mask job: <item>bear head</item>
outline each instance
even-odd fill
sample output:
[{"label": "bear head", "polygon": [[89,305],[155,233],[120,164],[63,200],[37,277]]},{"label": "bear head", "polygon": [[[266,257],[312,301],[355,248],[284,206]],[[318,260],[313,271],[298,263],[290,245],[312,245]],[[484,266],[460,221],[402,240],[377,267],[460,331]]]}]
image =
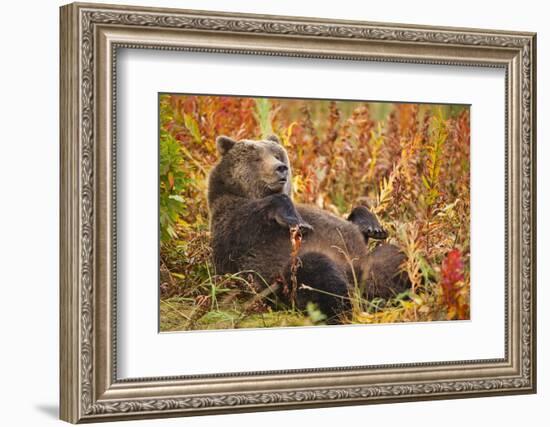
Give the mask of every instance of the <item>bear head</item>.
[{"label": "bear head", "polygon": [[217,148],[221,156],[219,161],[210,174],[210,190],[252,199],[256,199],[279,193],[291,196],[291,171],[287,153],[277,136],[272,135],[263,140],[243,140],[237,141],[226,136],[219,136],[216,141]]}]

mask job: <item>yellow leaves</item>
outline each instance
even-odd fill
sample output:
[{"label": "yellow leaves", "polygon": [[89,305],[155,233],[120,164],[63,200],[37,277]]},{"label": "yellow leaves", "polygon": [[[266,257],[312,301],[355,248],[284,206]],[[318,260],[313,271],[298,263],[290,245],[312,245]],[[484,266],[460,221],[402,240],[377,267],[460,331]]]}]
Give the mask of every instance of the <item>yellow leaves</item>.
[{"label": "yellow leaves", "polygon": [[300,175],[294,175],[292,178],[292,184],[293,194],[296,195],[303,193],[305,189],[305,183],[303,177]]},{"label": "yellow leaves", "polygon": [[400,165],[396,164],[393,169],[388,179],[384,177],[380,185],[379,192],[377,197],[376,204],[371,210],[377,215],[384,211],[391,200],[392,193],[394,188],[393,185],[396,177],[399,172],[399,166]]},{"label": "yellow leaves", "polygon": [[184,113],[184,122],[185,126],[192,136],[197,143],[201,143],[201,136],[199,126],[197,122],[193,117],[192,115],[186,113],[185,115]]},{"label": "yellow leaves", "polygon": [[387,307],[371,313],[364,311],[357,314],[353,319],[354,323],[372,324],[389,323],[394,323],[411,321],[428,320],[417,317],[419,312],[426,314],[431,312],[430,306],[423,305],[425,300],[418,296],[414,296],[413,300],[401,300],[398,306],[394,307]]},{"label": "yellow leaves", "polygon": [[373,130],[371,130],[371,137],[370,141],[371,147],[371,156],[368,173],[367,172],[367,177],[370,182],[373,179],[375,167],[377,162],[379,152],[384,140],[383,132],[381,123],[379,121],[376,132]]},{"label": "yellow leaves", "polygon": [[283,145],[285,148],[289,148],[291,145],[290,140],[294,128],[298,123],[295,121],[288,126],[286,133],[282,136],[282,141]]},{"label": "yellow leaves", "polygon": [[401,224],[396,231],[399,239],[402,244],[403,250],[407,258],[406,259],[405,264],[402,268],[408,273],[412,285],[411,290],[414,293],[419,286],[421,286],[422,280],[421,256],[418,228],[410,224]]},{"label": "yellow leaves", "polygon": [[442,118],[441,113],[435,116],[432,122],[432,137],[427,146],[428,157],[427,166],[427,174],[422,176],[422,181],[428,194],[424,200],[429,209],[435,202],[440,195],[439,178],[441,167],[443,148],[448,136],[448,131],[446,123]]},{"label": "yellow leaves", "polygon": [[399,319],[400,315],[400,309],[394,309],[392,310],[386,310],[381,312],[371,313],[363,312],[358,315],[356,319],[358,323],[372,324],[377,323],[394,323]]}]

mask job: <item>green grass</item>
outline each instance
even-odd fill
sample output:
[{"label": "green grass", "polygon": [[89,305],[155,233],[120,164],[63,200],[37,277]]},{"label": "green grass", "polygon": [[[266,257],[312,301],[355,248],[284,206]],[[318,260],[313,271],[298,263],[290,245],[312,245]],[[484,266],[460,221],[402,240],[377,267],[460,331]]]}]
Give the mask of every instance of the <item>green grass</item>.
[{"label": "green grass", "polygon": [[294,326],[311,326],[323,323],[323,317],[313,309],[304,314],[290,310],[270,310],[264,313],[245,314],[240,309],[210,310],[197,319],[193,319],[194,308],[188,302],[177,297],[160,300],[160,328],[161,332],[189,330],[207,330],[226,329],[259,328]]}]

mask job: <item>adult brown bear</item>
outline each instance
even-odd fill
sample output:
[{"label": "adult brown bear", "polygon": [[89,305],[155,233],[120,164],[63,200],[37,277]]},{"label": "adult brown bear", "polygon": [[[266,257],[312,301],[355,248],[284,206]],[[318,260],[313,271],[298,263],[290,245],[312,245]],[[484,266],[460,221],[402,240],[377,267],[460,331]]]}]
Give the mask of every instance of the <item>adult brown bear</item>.
[{"label": "adult brown bear", "polygon": [[291,279],[291,243],[289,233],[290,227],[299,227],[304,236],[298,255],[299,261],[295,276],[299,285],[295,296],[297,307],[303,309],[309,301],[316,303],[320,310],[329,317],[329,322],[338,322],[341,314],[350,308],[349,289],[357,284],[367,298],[380,297],[385,298],[403,291],[410,285],[408,275],[402,271],[403,254],[395,245],[381,244],[369,253],[366,242],[369,238],[384,239],[388,236],[374,215],[365,207],[354,208],[347,221],[312,205],[296,204],[291,200],[291,171],[287,153],[275,135],[259,141],[243,140],[238,142],[224,135],[217,138],[217,147],[222,157],[209,175],[208,198],[214,262],[218,274],[233,273],[248,270],[256,271],[269,285],[281,280],[288,284]]}]

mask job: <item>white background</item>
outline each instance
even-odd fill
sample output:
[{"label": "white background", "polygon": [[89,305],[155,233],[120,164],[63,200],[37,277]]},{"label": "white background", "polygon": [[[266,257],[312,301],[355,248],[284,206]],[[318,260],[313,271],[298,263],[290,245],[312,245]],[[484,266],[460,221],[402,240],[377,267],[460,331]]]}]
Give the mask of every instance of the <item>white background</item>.
[{"label": "white background", "polygon": [[[58,1],[3,4],[1,89],[0,186],[2,201],[0,228],[1,262],[0,266],[2,349],[0,354],[1,412],[2,424],[36,426],[61,424],[57,419],[58,383],[58,113]],[[549,196],[547,188],[550,172],[542,166],[550,161],[550,150],[543,142],[549,138],[549,126],[539,118],[538,134],[539,168],[538,180],[539,310],[539,395],[498,397],[459,400],[216,416],[188,419],[130,422],[123,425],[180,425],[184,423],[189,426],[310,424],[320,426],[350,423],[419,426],[445,425],[452,426],[476,425],[487,422],[500,426],[525,425],[546,425],[548,418],[550,378],[546,366],[550,353],[546,326],[550,319],[544,303],[549,294],[546,284],[549,280],[550,268],[545,261],[550,249],[548,238],[549,226],[541,220],[550,216]],[[411,2],[397,1],[372,5],[351,0],[332,2],[281,0],[275,2],[204,0],[146,2],[134,0],[135,4],[351,19],[538,31],[538,71],[538,118],[550,116],[546,75],[550,75],[549,43],[548,14],[542,1],[494,2],[462,1],[451,5],[436,1]]]},{"label": "white background", "polygon": [[[223,372],[244,372],[342,366],[352,366],[458,360],[504,358],[504,144],[504,69],[335,61],[321,61],[313,59],[224,55],[124,49],[118,55],[117,129],[118,163],[117,243],[119,250],[117,269],[119,378],[151,377]],[[278,328],[231,331],[200,331],[158,334],[157,316],[158,310],[157,208],[158,140],[158,93],[168,91],[280,96],[356,99],[378,99],[423,102],[471,103],[472,157],[471,192],[472,312],[470,321],[304,328]],[[218,351],[203,351],[213,345],[218,349],[233,349],[220,358]],[[487,163],[491,164],[491,174],[487,174]],[[332,85],[320,84],[328,81],[336,82]]]}]

